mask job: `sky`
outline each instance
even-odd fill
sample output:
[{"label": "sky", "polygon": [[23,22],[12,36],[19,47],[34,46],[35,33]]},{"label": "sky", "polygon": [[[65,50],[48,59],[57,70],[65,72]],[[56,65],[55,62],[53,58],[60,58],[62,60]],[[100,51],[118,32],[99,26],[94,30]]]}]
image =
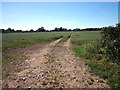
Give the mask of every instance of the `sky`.
[{"label": "sky", "polygon": [[102,27],[112,25],[114,25],[118,23],[118,3],[116,2],[2,2],[2,28],[6,29],[6,28],[10,27],[16,30],[17,29],[28,30],[33,29],[35,30],[43,26],[45,29],[50,30],[54,29],[56,27],[61,27],[69,29],[80,28],[87,28],[94,27],[92,28],[98,27]]}]

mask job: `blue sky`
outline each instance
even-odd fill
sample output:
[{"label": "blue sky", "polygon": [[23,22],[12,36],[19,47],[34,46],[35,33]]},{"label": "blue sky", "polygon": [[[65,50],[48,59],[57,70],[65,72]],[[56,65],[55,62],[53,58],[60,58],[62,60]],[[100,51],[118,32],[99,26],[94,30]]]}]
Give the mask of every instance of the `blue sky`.
[{"label": "blue sky", "polygon": [[2,5],[2,20],[3,28],[7,28],[10,27],[16,29],[28,30],[32,29],[36,29],[43,26],[45,28],[51,30],[49,29],[53,29],[56,27],[62,27],[70,29],[77,28],[82,28],[97,27],[101,27],[105,26],[114,25],[117,23],[118,23],[118,3],[116,2],[3,2]]}]

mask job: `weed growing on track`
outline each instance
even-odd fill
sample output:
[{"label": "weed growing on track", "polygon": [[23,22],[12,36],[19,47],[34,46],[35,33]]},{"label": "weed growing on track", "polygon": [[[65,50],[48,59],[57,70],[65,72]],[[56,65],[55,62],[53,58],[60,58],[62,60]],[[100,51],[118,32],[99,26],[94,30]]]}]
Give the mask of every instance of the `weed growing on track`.
[{"label": "weed growing on track", "polygon": [[94,83],[91,81],[87,81],[89,85],[92,85]]}]

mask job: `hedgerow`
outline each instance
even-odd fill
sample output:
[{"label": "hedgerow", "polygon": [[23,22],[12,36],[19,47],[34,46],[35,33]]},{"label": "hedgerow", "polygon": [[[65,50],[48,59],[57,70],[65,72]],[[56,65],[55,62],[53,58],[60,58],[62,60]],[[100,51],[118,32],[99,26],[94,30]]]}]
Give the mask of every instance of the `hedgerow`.
[{"label": "hedgerow", "polygon": [[102,47],[104,50],[105,56],[109,58],[111,61],[112,59],[112,62],[119,64],[120,62],[120,24],[117,24],[116,27],[108,26],[110,27],[105,27],[101,30],[103,30],[102,33],[102,42],[101,45],[102,43]]}]

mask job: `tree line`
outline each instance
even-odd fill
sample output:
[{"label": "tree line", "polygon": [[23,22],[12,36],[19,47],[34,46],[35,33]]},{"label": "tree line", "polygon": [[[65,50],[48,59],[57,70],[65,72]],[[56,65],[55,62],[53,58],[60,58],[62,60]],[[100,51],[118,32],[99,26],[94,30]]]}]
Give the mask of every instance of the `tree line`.
[{"label": "tree line", "polygon": [[10,28],[6,29],[0,29],[0,33],[19,33],[23,32],[21,33],[30,32],[48,32],[61,31],[100,31],[102,29],[100,28],[92,28],[80,29],[81,28],[72,29],[62,28],[64,27],[57,28],[57,27],[53,30],[47,30],[43,27],[40,27],[42,28],[38,28],[37,30],[30,29],[32,30],[24,30],[26,31],[20,30],[15,30]]}]

